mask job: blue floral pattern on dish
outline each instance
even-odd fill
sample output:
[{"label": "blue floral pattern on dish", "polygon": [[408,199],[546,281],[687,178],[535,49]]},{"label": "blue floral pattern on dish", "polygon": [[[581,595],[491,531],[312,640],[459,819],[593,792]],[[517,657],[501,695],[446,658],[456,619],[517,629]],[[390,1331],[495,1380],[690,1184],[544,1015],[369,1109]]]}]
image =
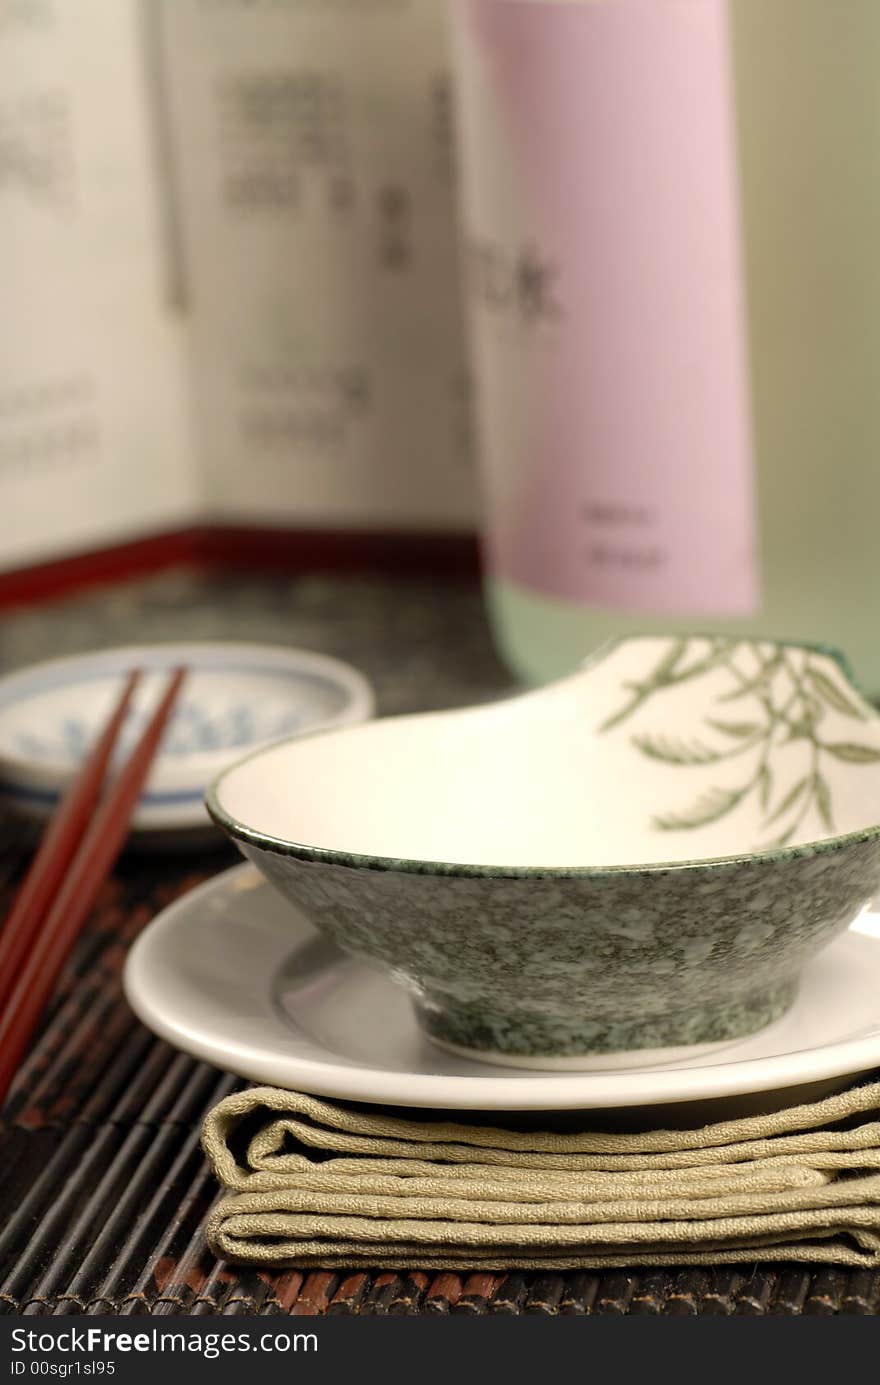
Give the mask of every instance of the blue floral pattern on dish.
[{"label": "blue floral pattern on dish", "polygon": [[[278,739],[295,734],[303,726],[303,714],[288,708],[281,714],[273,710],[267,712],[244,702],[234,703],[225,707],[208,709],[191,700],[182,702],[173,718],[163,744],[163,755],[181,758],[189,755],[236,749],[257,741]],[[96,728],[85,718],[64,717],[57,726],[50,728],[43,734],[23,730],[14,737],[15,748],[32,759],[43,762],[52,762],[60,759],[76,761],[83,759],[94,739]],[[120,754],[124,754],[143,729],[150,709],[134,709],[130,714],[122,737]]]}]

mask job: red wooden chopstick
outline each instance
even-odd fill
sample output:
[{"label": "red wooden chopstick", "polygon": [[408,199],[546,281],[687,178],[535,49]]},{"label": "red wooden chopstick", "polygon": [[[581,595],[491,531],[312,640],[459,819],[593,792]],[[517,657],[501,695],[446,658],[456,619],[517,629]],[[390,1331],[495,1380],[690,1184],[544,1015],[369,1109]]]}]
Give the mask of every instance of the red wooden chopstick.
[{"label": "red wooden chopstick", "polygon": [[38,926],[70,863],[100,794],[108,765],[141,674],[139,669],[129,673],[118,701],[105,728],[68,789],[52,818],[0,933],[0,1013],[2,1011],[35,930]]},{"label": "red wooden chopstick", "polygon": [[56,980],[103,883],[122,848],[138,798],[185,677],[185,669],[176,670],[149,723],[111,788],[98,804],[67,872],[47,908],[44,918],[30,934],[30,945],[22,968],[13,981],[0,1018],[0,1103],[4,1098]]}]

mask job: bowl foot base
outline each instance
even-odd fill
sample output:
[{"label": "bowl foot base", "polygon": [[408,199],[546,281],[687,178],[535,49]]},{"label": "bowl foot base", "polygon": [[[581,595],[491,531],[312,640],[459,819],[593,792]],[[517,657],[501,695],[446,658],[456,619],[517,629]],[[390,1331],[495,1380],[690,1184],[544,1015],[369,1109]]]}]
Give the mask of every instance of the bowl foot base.
[{"label": "bowl foot base", "polygon": [[415,1001],[417,1020],[429,1039],[441,1047],[483,1063],[544,1069],[610,1070],[663,1064],[717,1052],[779,1020],[789,1009],[797,994],[798,978],[792,978],[727,1002],[684,1011],[616,1020],[583,1016],[575,1020],[531,1012],[491,1013],[481,1005],[447,1006],[425,998]]}]

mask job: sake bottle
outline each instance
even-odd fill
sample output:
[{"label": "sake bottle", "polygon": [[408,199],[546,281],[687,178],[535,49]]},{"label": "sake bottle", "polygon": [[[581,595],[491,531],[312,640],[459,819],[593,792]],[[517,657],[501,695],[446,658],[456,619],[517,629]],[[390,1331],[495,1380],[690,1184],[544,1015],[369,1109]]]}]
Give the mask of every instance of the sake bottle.
[{"label": "sake bottle", "polygon": [[876,536],[880,514],[880,5],[870,0],[456,0],[456,65],[468,309],[484,502],[488,601],[499,645],[519,676],[539,682],[566,672],[607,637],[634,631],[713,631],[823,642],[843,649],[867,691],[880,695],[880,632],[875,628]]}]

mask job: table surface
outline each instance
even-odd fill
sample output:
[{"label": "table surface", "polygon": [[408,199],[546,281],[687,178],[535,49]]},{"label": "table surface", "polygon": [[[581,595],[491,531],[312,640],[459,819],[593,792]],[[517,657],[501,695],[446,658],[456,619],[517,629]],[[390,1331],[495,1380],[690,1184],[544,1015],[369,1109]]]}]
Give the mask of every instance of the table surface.
[{"label": "table surface", "polygon": [[[173,1050],[138,1024],[120,993],[120,972],[128,944],[159,909],[203,879],[240,859],[226,846],[191,857],[124,856],[103,895],[47,1010],[39,1037],[9,1097],[0,1132],[0,1313],[386,1314],[880,1314],[880,1274],[798,1266],[555,1274],[389,1273],[266,1272],[218,1263],[206,1247],[202,1227],[218,1190],[198,1148],[202,1116],[216,1101],[243,1083]],[[468,583],[362,578],[216,579],[181,571],[6,614],[0,620],[0,672],[55,655],[140,639],[239,638],[297,645],[349,658],[373,680],[381,714],[465,704],[507,691],[511,680],[492,652],[478,589]],[[3,823],[0,892],[8,894],[27,856],[13,824]]]}]

